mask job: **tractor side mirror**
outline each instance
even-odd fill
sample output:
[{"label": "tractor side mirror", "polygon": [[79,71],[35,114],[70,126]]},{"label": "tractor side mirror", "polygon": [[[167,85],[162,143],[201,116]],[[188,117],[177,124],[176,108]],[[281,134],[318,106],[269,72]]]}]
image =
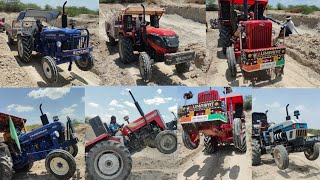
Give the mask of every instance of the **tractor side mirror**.
[{"label": "tractor side mirror", "polygon": [[300,114],[299,110],[295,110],[297,111],[294,111],[294,116],[296,116],[296,119],[299,119]]}]

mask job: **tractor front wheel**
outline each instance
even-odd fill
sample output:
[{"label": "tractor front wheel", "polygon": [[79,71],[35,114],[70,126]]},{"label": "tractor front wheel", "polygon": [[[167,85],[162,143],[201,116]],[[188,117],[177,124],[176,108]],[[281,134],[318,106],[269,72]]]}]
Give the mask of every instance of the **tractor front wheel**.
[{"label": "tractor front wheel", "polygon": [[[3,143],[1,143],[0,146],[1,149],[0,154],[0,179],[3,180],[11,180],[13,175],[13,168],[12,170],[13,164],[12,159],[10,155],[10,152],[7,146]],[[2,152],[2,147],[5,150],[3,151]]]},{"label": "tractor front wheel", "polygon": [[177,64],[175,66],[177,73],[181,73],[180,74],[188,72],[191,66],[191,63],[189,62],[183,62],[185,63]]},{"label": "tractor front wheel", "polygon": [[128,149],[120,143],[115,141],[103,141],[99,143],[92,147],[87,156],[86,163],[87,172],[90,179],[100,180],[111,179],[115,180],[116,179],[123,180],[127,179],[131,172],[132,166],[132,162],[131,155]]},{"label": "tractor front wheel", "polygon": [[177,149],[177,144],[178,144],[177,140],[177,136],[175,132],[170,130],[165,130],[163,131],[162,131],[157,135],[155,140],[157,145],[157,148],[161,153],[166,154],[170,154],[176,151]]},{"label": "tractor front wheel", "polygon": [[186,148],[193,150],[197,148],[198,148],[200,141],[200,137],[199,133],[195,134],[191,134],[187,132],[185,131],[187,130],[183,130],[182,133],[182,139],[184,144]]},{"label": "tractor front wheel", "polygon": [[46,56],[42,58],[42,66],[44,75],[49,83],[56,83],[58,80],[58,73],[57,66],[55,61],[52,57],[48,56]]},{"label": "tractor front wheel", "polygon": [[64,150],[59,149],[57,150],[51,151],[47,156],[45,160],[45,164],[47,171],[58,179],[70,179],[75,174],[76,170],[76,164],[75,160],[72,155],[68,152]]},{"label": "tractor front wheel", "polygon": [[255,166],[259,165],[261,162],[261,148],[259,143],[256,139],[252,139],[252,165]]},{"label": "tractor front wheel", "polygon": [[13,45],[14,43],[14,39],[12,38],[11,37],[8,33],[7,35],[8,39],[8,43],[9,45]]},{"label": "tractor front wheel", "polygon": [[233,120],[233,142],[236,149],[241,152],[245,152],[246,150],[246,138],[245,127],[241,119],[237,118]]},{"label": "tractor front wheel", "polygon": [[32,162],[28,164],[21,168],[13,168],[16,173],[21,173],[24,172],[22,173],[29,172],[33,166],[34,163]]},{"label": "tractor front wheel", "polygon": [[316,160],[319,156],[320,146],[320,144],[319,143],[315,143],[313,147],[314,148],[309,149],[305,151],[304,152],[305,157],[309,160],[312,161]]},{"label": "tractor front wheel", "polygon": [[21,36],[23,37],[18,37],[18,52],[19,58],[22,62],[26,63],[30,62],[32,51],[32,37],[30,36]]},{"label": "tractor front wheel", "polygon": [[206,136],[205,136],[204,140],[205,152],[209,154],[211,154],[217,151],[218,146],[218,142],[216,137]]},{"label": "tractor front wheel", "polygon": [[78,153],[78,148],[77,144],[74,144],[70,146],[65,149],[67,151],[74,157],[76,157]]},{"label": "tractor front wheel", "polygon": [[140,74],[143,80],[146,82],[150,81],[150,80],[152,76],[152,71],[153,61],[150,57],[146,52],[141,52],[139,56],[139,68]]},{"label": "tractor front wheel", "polygon": [[276,164],[279,169],[283,170],[287,168],[288,168],[289,164],[289,158],[288,153],[286,149],[283,145],[277,145],[274,150],[273,152],[274,158]]},{"label": "tractor front wheel", "polygon": [[120,35],[118,44],[120,60],[125,64],[127,64],[133,62],[134,60],[133,45],[130,39],[130,38],[125,37],[121,35]]},{"label": "tractor front wheel", "polygon": [[230,72],[231,77],[236,78],[237,72],[236,64],[237,64],[235,56],[234,50],[232,46],[231,46],[227,48],[226,51],[227,58],[228,64],[228,68]]},{"label": "tractor front wheel", "polygon": [[93,54],[87,54],[89,55],[85,55],[80,58],[80,59],[75,61],[76,66],[81,70],[83,71],[87,71],[91,70],[94,66],[95,59],[94,58],[92,55]]}]

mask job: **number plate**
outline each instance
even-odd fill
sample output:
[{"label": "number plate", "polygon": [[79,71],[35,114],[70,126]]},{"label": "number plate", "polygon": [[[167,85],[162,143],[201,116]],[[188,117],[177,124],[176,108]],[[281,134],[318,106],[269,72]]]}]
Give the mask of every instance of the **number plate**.
[{"label": "number plate", "polygon": [[270,63],[266,63],[260,64],[260,69],[270,69],[276,67],[276,63],[274,62],[268,62]]}]

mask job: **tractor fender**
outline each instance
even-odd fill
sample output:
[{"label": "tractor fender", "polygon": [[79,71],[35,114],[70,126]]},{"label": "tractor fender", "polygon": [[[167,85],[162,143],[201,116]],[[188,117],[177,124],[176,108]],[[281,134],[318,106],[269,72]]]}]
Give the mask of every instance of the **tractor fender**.
[{"label": "tractor fender", "polygon": [[89,152],[91,148],[95,146],[96,144],[101,142],[104,141],[115,141],[121,143],[120,139],[114,137],[109,134],[103,134],[101,135],[95,139],[85,144],[85,152]]}]

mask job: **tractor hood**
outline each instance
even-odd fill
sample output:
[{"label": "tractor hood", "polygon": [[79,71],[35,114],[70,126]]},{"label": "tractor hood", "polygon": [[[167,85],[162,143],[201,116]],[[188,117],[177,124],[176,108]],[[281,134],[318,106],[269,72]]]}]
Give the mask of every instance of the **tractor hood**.
[{"label": "tractor hood", "polygon": [[42,33],[47,35],[48,34],[63,34],[67,35],[72,34],[80,34],[80,30],[76,29],[66,28],[52,29],[46,28],[44,29],[43,29]]},{"label": "tractor hood", "polygon": [[147,26],[147,31],[146,29],[147,34],[153,34],[161,36],[174,36],[177,34],[174,31],[166,29],[156,28],[149,26]]}]

